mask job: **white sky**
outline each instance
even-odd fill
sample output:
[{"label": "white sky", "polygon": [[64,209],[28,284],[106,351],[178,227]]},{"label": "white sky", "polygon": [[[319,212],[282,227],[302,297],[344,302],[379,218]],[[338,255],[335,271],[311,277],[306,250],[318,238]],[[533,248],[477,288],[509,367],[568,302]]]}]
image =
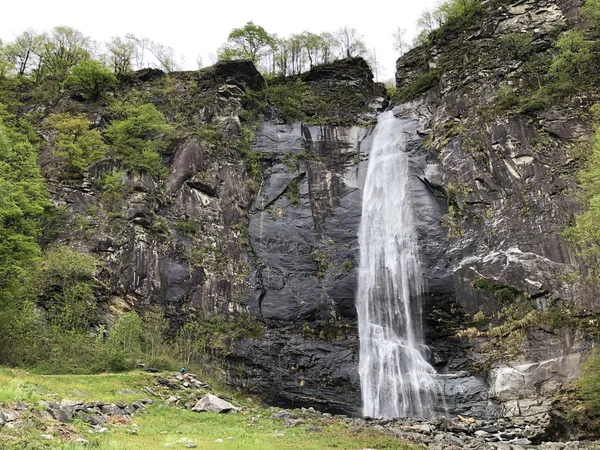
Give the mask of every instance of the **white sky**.
[{"label": "white sky", "polygon": [[144,37],[174,48],[177,53],[185,55],[185,69],[197,69],[196,56],[201,55],[205,66],[212,64],[211,54],[216,54],[217,48],[227,41],[227,36],[232,29],[242,27],[249,21],[261,26],[269,33],[284,37],[307,30],[316,33],[334,31],[343,26],[357,29],[370,49],[376,49],[377,57],[383,68],[379,75],[380,82],[393,78],[398,55],[392,48],[392,34],[400,27],[407,29],[407,38],[411,42],[416,32],[414,23],[425,8],[433,6],[436,0],[397,0],[393,2],[374,2],[339,0],[305,0],[290,2],[267,0],[235,0],[209,1],[172,0],[168,1],[104,0],[89,2],[78,0],[30,0],[5,2],[0,17],[0,38],[6,43],[29,27],[39,32],[46,31],[60,24],[75,28],[96,41],[106,42],[113,36],[131,33],[138,37]]}]

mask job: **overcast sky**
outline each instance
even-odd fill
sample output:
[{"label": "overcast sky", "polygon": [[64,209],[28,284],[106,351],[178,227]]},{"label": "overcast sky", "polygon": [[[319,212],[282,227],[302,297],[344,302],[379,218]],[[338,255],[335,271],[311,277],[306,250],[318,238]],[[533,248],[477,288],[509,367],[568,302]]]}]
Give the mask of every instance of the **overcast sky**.
[{"label": "overcast sky", "polygon": [[379,75],[380,82],[394,77],[395,61],[399,55],[392,48],[392,34],[400,27],[407,29],[407,35],[410,41],[416,32],[414,23],[426,6],[433,6],[436,0],[399,0],[387,3],[354,2],[337,0],[304,0],[291,2],[268,0],[247,0],[205,1],[173,0],[160,2],[121,0],[103,0],[95,2],[84,2],[80,0],[30,0],[22,2],[10,1],[3,5],[0,17],[0,39],[7,42],[29,27],[39,32],[48,30],[58,25],[72,26],[97,41],[106,42],[113,36],[123,36],[128,32],[172,47],[185,57],[185,69],[197,69],[196,59],[199,54],[206,65],[210,65],[219,46],[226,42],[227,36],[232,29],[242,27],[249,20],[261,26],[269,33],[284,37],[307,30],[316,33],[335,30],[343,26],[355,27],[362,36],[369,49],[374,49],[384,70]]}]

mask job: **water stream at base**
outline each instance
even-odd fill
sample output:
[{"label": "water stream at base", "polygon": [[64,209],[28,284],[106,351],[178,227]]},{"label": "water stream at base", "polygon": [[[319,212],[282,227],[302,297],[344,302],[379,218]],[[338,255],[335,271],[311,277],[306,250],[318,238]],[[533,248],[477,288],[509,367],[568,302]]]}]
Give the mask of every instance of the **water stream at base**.
[{"label": "water stream at base", "polygon": [[409,158],[406,152],[403,125],[390,111],[380,115],[373,139],[363,196],[362,216],[359,234],[360,256],[357,303],[360,344],[359,371],[363,403],[363,415],[373,417],[434,417],[443,409],[443,392],[434,369],[423,356],[424,347],[422,338],[421,301],[423,286],[417,236],[414,220],[410,185]]}]

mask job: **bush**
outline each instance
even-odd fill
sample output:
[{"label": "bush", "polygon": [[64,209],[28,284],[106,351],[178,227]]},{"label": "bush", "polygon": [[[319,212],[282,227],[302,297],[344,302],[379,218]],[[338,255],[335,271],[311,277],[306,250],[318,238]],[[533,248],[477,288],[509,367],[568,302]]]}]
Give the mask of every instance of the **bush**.
[{"label": "bush", "polygon": [[60,168],[66,176],[81,176],[93,162],[103,158],[105,156],[106,146],[99,131],[95,129],[89,129],[92,125],[85,115],[72,116],[69,114],[51,114],[46,121],[47,128],[55,133],[54,146],[52,153],[59,161]]},{"label": "bush", "polygon": [[76,252],[64,246],[55,246],[46,251],[45,257],[42,261],[36,284],[43,304],[46,308],[49,322],[57,332],[79,332],[86,333],[98,318],[98,313],[94,295],[96,284],[94,276],[97,263],[92,256]]},{"label": "bush", "polygon": [[167,121],[162,113],[158,111],[153,104],[145,104],[138,107],[127,108],[125,112],[126,117],[110,124],[105,131],[106,136],[123,161],[124,166],[127,171],[146,171],[157,177],[164,175],[165,169],[162,165],[160,154],[166,150],[173,138],[174,129]]}]

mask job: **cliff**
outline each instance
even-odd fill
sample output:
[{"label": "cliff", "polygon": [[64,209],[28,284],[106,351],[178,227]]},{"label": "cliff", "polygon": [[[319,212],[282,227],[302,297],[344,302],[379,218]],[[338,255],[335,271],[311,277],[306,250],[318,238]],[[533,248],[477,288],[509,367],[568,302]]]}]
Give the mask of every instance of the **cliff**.
[{"label": "cliff", "polygon": [[[78,92],[64,91],[42,107],[29,97],[17,115],[35,113],[37,130],[44,142],[40,162],[54,204],[61,213],[46,243],[61,244],[98,259],[96,299],[101,318],[96,325],[108,325],[128,310],[143,312],[156,305],[166,312],[172,336],[192,317],[250,318],[248,329],[238,329],[218,355],[230,384],[257,393],[269,403],[356,414],[360,411],[355,294],[362,193],[374,123],[391,101],[362,58],[351,58],[314,68],[296,79],[265,80],[249,61],[230,61],[196,72],[164,73],[150,69],[122,76],[112,101],[88,101]],[[555,44],[562,30],[581,27],[579,0],[486,1],[466,23],[441,27],[430,39],[398,60],[396,77],[398,92],[391,106],[404,124],[426,284],[424,320],[431,361],[442,375],[449,412],[482,417],[539,415],[551,411],[553,396],[579,376],[580,363],[596,340],[597,288],[586,280],[586,265],[560,234],[578,211],[576,173],[584,164],[575,149],[592,132],[587,110],[598,99],[595,90],[559,92],[541,100],[534,95],[556,51]],[[45,120],[52,114],[83,114],[96,130],[104,132],[133,106],[148,102],[162,112],[173,129],[171,138],[160,132],[152,139],[165,144],[160,152],[160,167],[155,171],[127,166],[127,159],[117,156],[98,158],[78,176],[67,176],[57,161],[57,132],[48,129]]]}]

